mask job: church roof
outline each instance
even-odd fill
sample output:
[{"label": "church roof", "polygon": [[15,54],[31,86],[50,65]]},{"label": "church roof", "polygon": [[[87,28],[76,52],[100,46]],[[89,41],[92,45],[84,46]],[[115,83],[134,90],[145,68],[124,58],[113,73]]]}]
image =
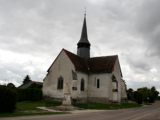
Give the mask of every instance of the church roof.
[{"label": "church roof", "polygon": [[64,49],[63,49],[70,59],[76,68],[78,70],[86,72],[95,73],[103,72],[110,73],[113,71],[114,67],[116,61],[118,56],[117,55],[109,56],[98,57],[88,58],[80,57]]}]

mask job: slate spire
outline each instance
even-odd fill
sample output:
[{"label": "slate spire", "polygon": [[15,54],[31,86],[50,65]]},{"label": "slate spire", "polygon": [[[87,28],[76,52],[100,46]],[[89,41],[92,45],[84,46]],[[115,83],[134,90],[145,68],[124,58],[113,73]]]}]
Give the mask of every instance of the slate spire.
[{"label": "slate spire", "polygon": [[81,35],[81,37],[78,43],[78,44],[81,43],[88,43],[90,45],[88,38],[87,31],[86,18],[86,14],[84,14],[84,18],[82,30]]},{"label": "slate spire", "polygon": [[91,44],[89,42],[87,32],[86,17],[86,12],[84,15],[84,19],[82,29],[81,36],[79,42],[77,44],[77,55],[81,57],[91,58],[90,57],[90,48]]}]

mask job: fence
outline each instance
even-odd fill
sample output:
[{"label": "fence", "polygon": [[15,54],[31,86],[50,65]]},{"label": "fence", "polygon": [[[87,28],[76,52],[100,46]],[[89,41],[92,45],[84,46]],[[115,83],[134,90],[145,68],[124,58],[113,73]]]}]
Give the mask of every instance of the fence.
[{"label": "fence", "polygon": [[[88,104],[86,103],[72,103],[72,106],[75,107],[71,110],[81,110],[88,109]],[[50,101],[46,101],[46,107],[48,107],[52,109],[60,110],[62,109],[58,109],[55,107],[60,106],[63,104],[60,102]],[[63,108],[67,108],[62,110],[66,110],[71,106],[69,105],[64,105],[64,104],[62,105],[66,107]]]}]

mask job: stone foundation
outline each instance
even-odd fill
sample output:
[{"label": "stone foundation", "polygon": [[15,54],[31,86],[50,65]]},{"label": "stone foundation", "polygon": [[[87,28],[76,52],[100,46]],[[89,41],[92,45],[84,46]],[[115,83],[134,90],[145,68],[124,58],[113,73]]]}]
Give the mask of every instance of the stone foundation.
[{"label": "stone foundation", "polygon": [[89,99],[88,97],[88,102],[98,103],[102,103],[109,104],[109,99],[108,98],[100,97],[102,98],[94,97],[90,97]]},{"label": "stone foundation", "polygon": [[[114,101],[109,101],[109,99],[104,97],[99,98],[97,97],[89,97],[88,99],[86,98],[79,98],[77,99],[77,103],[88,103],[86,102],[100,103],[110,104]],[[48,98],[44,97],[43,99],[45,100],[54,101],[58,101],[62,102],[64,98],[54,98],[46,97]]]},{"label": "stone foundation", "polygon": [[87,101],[88,103],[87,98],[78,98],[77,101],[77,103],[87,103]]},{"label": "stone foundation", "polygon": [[47,97],[43,97],[43,100],[52,101],[57,101],[62,102],[64,98],[55,98]]},{"label": "stone foundation", "polygon": [[121,103],[128,103],[128,99],[126,98],[121,98]]}]

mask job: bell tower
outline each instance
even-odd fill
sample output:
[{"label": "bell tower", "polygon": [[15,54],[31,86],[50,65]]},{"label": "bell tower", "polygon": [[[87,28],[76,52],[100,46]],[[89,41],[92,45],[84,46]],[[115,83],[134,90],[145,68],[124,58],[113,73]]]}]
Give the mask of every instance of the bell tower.
[{"label": "bell tower", "polygon": [[90,48],[91,44],[89,42],[87,32],[86,17],[86,12],[84,15],[84,19],[82,28],[81,37],[78,43],[77,44],[77,55],[81,57],[90,58]]}]

